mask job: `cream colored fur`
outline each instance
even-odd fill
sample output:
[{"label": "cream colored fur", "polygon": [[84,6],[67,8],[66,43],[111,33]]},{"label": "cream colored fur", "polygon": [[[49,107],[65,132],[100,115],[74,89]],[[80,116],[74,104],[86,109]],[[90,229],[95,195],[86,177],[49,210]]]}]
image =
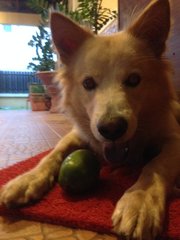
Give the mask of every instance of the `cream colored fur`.
[{"label": "cream colored fur", "polygon": [[[170,26],[170,12],[168,0],[153,0],[135,21],[125,30],[111,36],[95,36],[91,33],[84,30],[65,17],[57,13],[53,13],[51,19],[51,26],[54,43],[64,64],[63,70],[59,72],[57,76],[62,87],[62,107],[69,116],[74,126],[73,130],[63,138],[60,141],[53,151],[44,158],[37,167],[9,182],[1,189],[0,202],[8,207],[26,204],[30,201],[38,199],[51,187],[57,175],[61,162],[67,154],[76,149],[88,147],[92,149],[100,156],[104,156],[104,149],[109,145],[117,149],[121,148],[124,143],[130,142],[128,161],[133,162],[133,157],[136,156],[136,160],[140,158],[145,148],[150,145],[158,145],[159,153],[145,165],[136,183],[124,193],[123,197],[117,202],[112,218],[113,230],[125,239],[152,240],[162,231],[162,226],[165,210],[166,198],[171,192],[176,179],[180,172],[180,130],[177,119],[179,120],[179,106],[174,88],[172,83],[171,66],[163,55]],[[106,122],[113,120],[114,116],[122,117],[127,123],[127,128],[122,135],[112,140],[106,139],[100,132],[98,126],[104,118]],[[140,82],[134,87],[127,85],[126,80],[134,73],[140,75]],[[96,84],[91,90],[85,88],[83,84],[88,77],[90,84]]]}]

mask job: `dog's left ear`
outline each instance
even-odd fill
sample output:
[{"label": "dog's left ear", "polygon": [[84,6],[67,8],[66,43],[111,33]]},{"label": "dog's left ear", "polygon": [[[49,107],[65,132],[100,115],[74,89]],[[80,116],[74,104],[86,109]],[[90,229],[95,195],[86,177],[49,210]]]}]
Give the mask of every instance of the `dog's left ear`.
[{"label": "dog's left ear", "polygon": [[170,28],[170,8],[169,1],[167,0],[152,0],[151,2],[144,10],[133,24],[128,28],[128,32],[134,36],[142,40],[146,41],[157,57],[160,57],[164,51],[166,46],[166,40],[167,40]]},{"label": "dog's left ear", "polygon": [[68,64],[71,58],[75,53],[88,38],[93,37],[93,34],[85,30],[79,26],[71,20],[65,16],[57,12],[55,12],[51,14],[51,29],[53,41],[60,56],[63,63]]}]

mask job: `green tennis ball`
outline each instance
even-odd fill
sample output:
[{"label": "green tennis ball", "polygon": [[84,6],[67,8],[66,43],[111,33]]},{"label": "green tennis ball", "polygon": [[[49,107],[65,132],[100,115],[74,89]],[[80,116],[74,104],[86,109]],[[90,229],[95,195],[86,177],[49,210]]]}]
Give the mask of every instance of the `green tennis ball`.
[{"label": "green tennis ball", "polygon": [[67,192],[79,194],[84,193],[96,186],[99,178],[100,170],[100,164],[95,155],[91,151],[83,149],[82,149],[75,151],[66,157],[62,164],[59,172],[58,181],[59,185]]}]

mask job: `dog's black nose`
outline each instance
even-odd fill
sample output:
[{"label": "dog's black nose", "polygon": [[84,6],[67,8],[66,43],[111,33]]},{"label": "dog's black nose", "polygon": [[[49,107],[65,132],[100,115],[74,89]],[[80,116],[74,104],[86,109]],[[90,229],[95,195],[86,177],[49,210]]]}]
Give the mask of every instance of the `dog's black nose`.
[{"label": "dog's black nose", "polygon": [[102,120],[98,123],[97,127],[99,132],[105,139],[113,141],[123,136],[123,134],[127,131],[128,125],[128,123],[126,119],[122,117],[116,117],[118,118],[114,118],[111,120]]}]

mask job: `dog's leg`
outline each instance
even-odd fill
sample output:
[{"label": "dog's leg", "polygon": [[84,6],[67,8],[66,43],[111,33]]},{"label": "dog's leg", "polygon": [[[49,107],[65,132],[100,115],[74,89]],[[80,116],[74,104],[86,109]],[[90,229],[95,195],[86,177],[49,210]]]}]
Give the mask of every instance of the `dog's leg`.
[{"label": "dog's leg", "polygon": [[52,186],[57,175],[62,161],[68,153],[72,151],[85,145],[83,141],[79,137],[75,131],[71,131],[71,132],[61,139],[53,151],[51,151],[48,155],[43,158],[37,166],[28,172],[15,178],[2,187],[0,191],[0,203],[9,207],[19,205],[23,205],[28,203],[33,200],[36,200],[42,197]]},{"label": "dog's leg", "polygon": [[115,232],[124,237],[123,239],[150,240],[154,239],[162,230],[162,223],[164,218],[166,199],[168,193],[172,190],[174,182],[180,171],[179,159],[180,157],[180,140],[176,139],[166,143],[159,156],[155,157],[150,163],[145,166],[138,180],[122,197],[118,202],[112,217],[113,224]]}]

